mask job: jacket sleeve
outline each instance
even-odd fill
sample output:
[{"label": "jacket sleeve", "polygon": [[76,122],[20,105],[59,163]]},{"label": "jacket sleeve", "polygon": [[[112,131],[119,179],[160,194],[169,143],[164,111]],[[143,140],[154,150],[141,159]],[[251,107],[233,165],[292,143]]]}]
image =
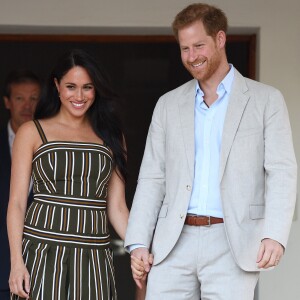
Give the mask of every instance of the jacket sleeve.
[{"label": "jacket sleeve", "polygon": [[274,89],[269,92],[269,100],[266,105],[264,117],[264,131],[265,153],[264,167],[266,176],[265,197],[266,208],[265,213],[265,225],[263,234],[263,238],[270,238],[280,242],[285,248],[287,243],[289,233],[293,217],[296,198],[297,180],[297,166],[294,151],[290,124],[287,109],[283,97],[279,91]]},{"label": "jacket sleeve", "polygon": [[148,134],[143,158],[140,170],[137,187],[134,198],[130,214],[128,226],[125,241],[125,247],[134,244],[142,244],[149,248],[150,248],[153,235],[160,209],[165,196],[165,149],[166,133],[165,129],[166,113],[164,97],[159,99],[154,110]]}]

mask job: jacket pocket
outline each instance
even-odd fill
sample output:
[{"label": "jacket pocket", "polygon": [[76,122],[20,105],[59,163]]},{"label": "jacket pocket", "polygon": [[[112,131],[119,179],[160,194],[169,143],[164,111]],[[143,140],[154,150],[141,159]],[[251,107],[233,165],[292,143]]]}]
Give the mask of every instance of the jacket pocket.
[{"label": "jacket pocket", "polygon": [[263,205],[257,204],[253,204],[255,205],[250,205],[250,212],[249,210],[250,215],[250,219],[263,219],[265,215],[265,205],[261,204]]},{"label": "jacket pocket", "polygon": [[160,210],[159,215],[158,217],[161,218],[165,218],[167,216],[168,208],[168,204],[163,204]]}]

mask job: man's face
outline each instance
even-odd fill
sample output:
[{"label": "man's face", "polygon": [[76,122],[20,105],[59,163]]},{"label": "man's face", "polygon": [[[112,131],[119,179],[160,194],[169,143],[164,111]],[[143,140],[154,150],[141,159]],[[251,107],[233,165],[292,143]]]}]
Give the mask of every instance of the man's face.
[{"label": "man's face", "polygon": [[178,31],[178,37],[181,53],[182,63],[195,79],[202,83],[206,82],[211,79],[218,71],[221,65],[223,59],[226,59],[224,48],[226,37],[224,32],[220,31],[215,38],[208,36],[201,21],[198,21]]},{"label": "man's face", "polygon": [[12,128],[15,133],[18,129],[24,122],[32,120],[36,106],[40,97],[40,87],[37,83],[29,82],[24,83],[12,84],[10,89],[11,93],[9,98],[4,96],[5,107],[10,110],[11,118],[11,124]]}]

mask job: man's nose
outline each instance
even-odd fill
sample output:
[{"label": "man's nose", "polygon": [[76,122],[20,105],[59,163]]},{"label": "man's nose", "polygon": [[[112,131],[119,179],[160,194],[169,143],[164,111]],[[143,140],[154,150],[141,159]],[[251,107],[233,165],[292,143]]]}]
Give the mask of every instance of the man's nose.
[{"label": "man's nose", "polygon": [[31,98],[26,98],[24,102],[24,107],[29,109],[33,106],[33,102]]},{"label": "man's nose", "polygon": [[194,62],[196,60],[197,56],[197,54],[195,50],[194,49],[190,49],[189,53],[188,54],[188,61],[190,62]]}]

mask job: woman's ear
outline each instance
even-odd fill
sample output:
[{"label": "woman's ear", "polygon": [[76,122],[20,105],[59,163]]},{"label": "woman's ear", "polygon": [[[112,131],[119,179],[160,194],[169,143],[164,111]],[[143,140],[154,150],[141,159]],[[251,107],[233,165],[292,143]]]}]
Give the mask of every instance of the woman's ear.
[{"label": "woman's ear", "polygon": [[54,82],[56,86],[56,87],[59,95],[59,83],[57,79],[58,78],[54,78]]}]

